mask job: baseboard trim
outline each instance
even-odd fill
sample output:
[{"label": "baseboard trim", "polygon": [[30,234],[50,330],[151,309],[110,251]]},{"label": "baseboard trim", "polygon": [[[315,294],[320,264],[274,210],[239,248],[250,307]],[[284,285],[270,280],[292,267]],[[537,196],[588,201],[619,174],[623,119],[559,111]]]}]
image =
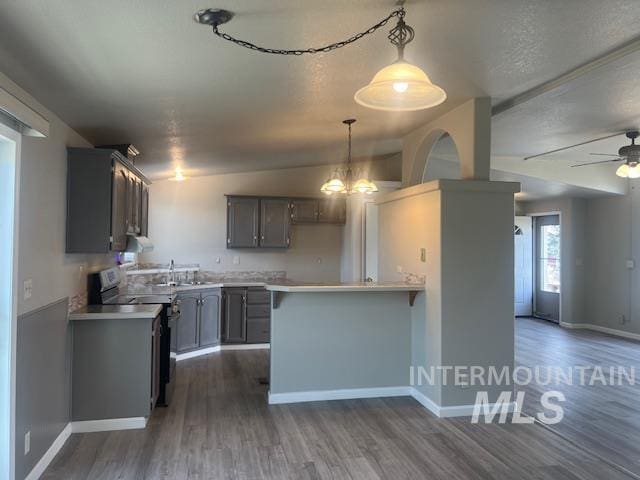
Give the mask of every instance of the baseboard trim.
[{"label": "baseboard trim", "polygon": [[[423,393],[416,389],[408,386],[365,388],[330,390],[281,393],[274,394],[269,391],[268,398],[268,403],[272,405],[281,404],[353,399],[376,398],[410,396],[437,417],[442,418],[463,417],[472,416],[475,406],[474,404],[453,406],[440,406]],[[518,405],[514,402],[509,402],[506,408],[509,413],[513,413]],[[492,409],[501,408],[502,404],[493,403],[487,406]]]},{"label": "baseboard trim", "polygon": [[175,355],[176,362],[205,355],[222,351],[250,350],[265,349],[270,349],[270,343],[263,343],[261,344],[239,344],[221,345],[210,347]]},{"label": "baseboard trim", "polygon": [[146,417],[131,417],[129,418],[122,418],[84,421],[76,421],[71,423],[71,433],[87,433],[118,430],[143,429],[146,427],[147,419]]},{"label": "baseboard trim", "polygon": [[62,432],[58,435],[49,448],[36,464],[25,478],[25,480],[35,480],[39,479],[49,465],[64,445],[72,433],[72,428],[71,423],[67,423]]},{"label": "baseboard trim", "polygon": [[640,334],[636,333],[628,332],[598,325],[593,324],[581,323],[576,323],[560,322],[560,325],[565,328],[572,329],[585,329],[595,331],[629,339],[640,340]]},{"label": "baseboard trim", "polygon": [[268,403],[273,405],[277,404],[298,403],[319,401],[356,399],[407,396],[411,395],[411,387],[398,386],[396,387],[362,388],[297,392],[281,393],[268,393]]}]

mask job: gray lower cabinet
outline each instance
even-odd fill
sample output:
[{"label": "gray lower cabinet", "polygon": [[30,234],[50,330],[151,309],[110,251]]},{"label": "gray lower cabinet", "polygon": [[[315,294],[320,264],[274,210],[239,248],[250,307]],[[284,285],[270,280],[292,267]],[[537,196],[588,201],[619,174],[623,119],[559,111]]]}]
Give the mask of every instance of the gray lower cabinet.
[{"label": "gray lower cabinet", "polygon": [[202,347],[215,345],[219,343],[219,324],[221,301],[220,290],[213,292],[203,293],[201,297],[200,314],[200,325],[199,346]]},{"label": "gray lower cabinet", "polygon": [[200,293],[195,294],[181,294],[177,297],[180,310],[180,316],[177,322],[176,329],[176,342],[177,352],[182,352],[194,349],[199,346],[198,333],[198,321],[200,305]]},{"label": "gray lower cabinet", "polygon": [[207,290],[179,293],[178,298],[180,310],[180,316],[176,323],[176,353],[181,353],[201,348],[217,345],[220,340],[219,330],[221,303],[221,293],[219,288]]},{"label": "gray lower cabinet", "polygon": [[223,327],[223,342],[228,343],[246,343],[246,301],[247,289],[243,288],[225,288],[223,291],[224,304]]},{"label": "gray lower cabinet", "polygon": [[223,288],[224,307],[223,312],[223,333],[222,342],[227,343],[270,343],[270,316],[271,312],[270,293],[261,287],[251,287],[247,288]]},{"label": "gray lower cabinet", "polygon": [[160,338],[160,317],[153,318],[101,318],[93,320],[76,320],[72,322],[73,347],[72,352],[72,388],[71,417],[73,421],[103,420],[119,418],[148,417],[157,399],[159,390]]}]

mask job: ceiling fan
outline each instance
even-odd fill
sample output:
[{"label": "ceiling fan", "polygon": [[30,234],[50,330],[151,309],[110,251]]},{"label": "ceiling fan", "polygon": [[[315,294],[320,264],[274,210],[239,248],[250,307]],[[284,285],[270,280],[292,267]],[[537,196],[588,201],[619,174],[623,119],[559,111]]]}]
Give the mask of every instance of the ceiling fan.
[{"label": "ceiling fan", "polygon": [[616,175],[625,178],[640,178],[640,145],[635,145],[635,139],[640,136],[640,132],[636,131],[628,131],[625,136],[631,140],[631,144],[624,146],[619,149],[618,154],[608,154],[592,153],[589,155],[600,156],[606,156],[617,157],[611,159],[575,165],[571,167],[580,167],[590,165],[614,162],[625,161],[617,170]]}]

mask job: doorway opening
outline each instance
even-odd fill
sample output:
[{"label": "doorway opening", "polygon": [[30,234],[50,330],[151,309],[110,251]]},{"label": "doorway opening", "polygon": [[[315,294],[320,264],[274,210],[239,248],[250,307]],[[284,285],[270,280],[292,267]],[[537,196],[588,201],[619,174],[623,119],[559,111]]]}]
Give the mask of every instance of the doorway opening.
[{"label": "doorway opening", "polygon": [[20,134],[0,124],[0,473],[1,478],[13,478],[14,443],[15,405],[15,356],[17,305],[17,235],[18,225],[17,218],[18,178],[19,170],[18,166]]}]

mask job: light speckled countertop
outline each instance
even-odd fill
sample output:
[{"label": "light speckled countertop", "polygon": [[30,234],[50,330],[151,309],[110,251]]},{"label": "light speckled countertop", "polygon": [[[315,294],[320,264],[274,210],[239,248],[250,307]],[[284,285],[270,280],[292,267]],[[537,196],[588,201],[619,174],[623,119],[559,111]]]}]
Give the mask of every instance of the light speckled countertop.
[{"label": "light speckled countertop", "polygon": [[145,305],[89,305],[79,309],[69,314],[69,320],[73,321],[84,320],[121,319],[154,319],[162,311],[162,305],[158,304],[150,304]]},{"label": "light speckled countertop", "polygon": [[363,292],[367,291],[388,292],[398,291],[411,292],[423,291],[425,287],[424,284],[416,284],[397,282],[398,283],[388,282],[363,282],[341,283],[312,283],[290,282],[279,282],[275,283],[270,283],[266,284],[266,289],[270,291],[287,292],[314,293],[347,292]]}]

